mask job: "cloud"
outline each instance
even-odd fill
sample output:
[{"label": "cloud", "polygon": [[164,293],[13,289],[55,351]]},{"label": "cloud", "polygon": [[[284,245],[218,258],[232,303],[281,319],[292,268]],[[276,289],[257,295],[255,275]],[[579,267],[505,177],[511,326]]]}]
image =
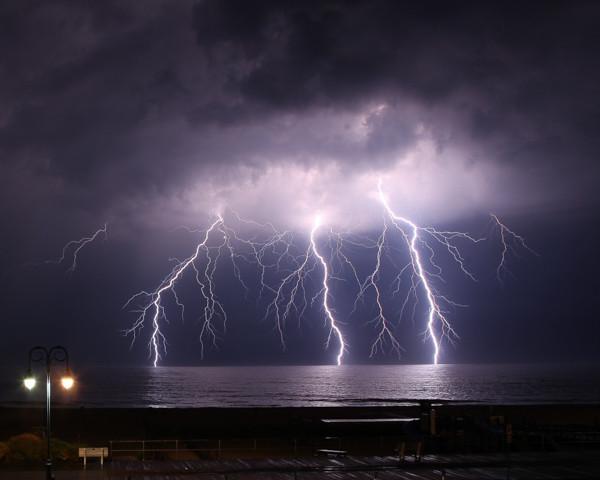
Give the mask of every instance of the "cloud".
[{"label": "cloud", "polygon": [[[595,4],[585,2],[519,6],[505,3],[349,1],[318,2],[261,1],[145,2],[104,2],[100,4],[8,2],[0,13],[2,44],[0,95],[6,106],[0,117],[0,149],[5,177],[29,186],[13,198],[14,208],[21,209],[35,198],[55,207],[55,215],[63,219],[69,202],[89,212],[89,218],[119,215],[161,223],[168,215],[189,221],[226,204],[255,216],[269,215],[295,225],[313,208],[332,210],[340,222],[353,210],[366,220],[377,217],[364,197],[375,177],[384,175],[392,197],[408,211],[426,220],[450,219],[490,210],[516,211],[595,202],[593,180],[598,174],[597,104],[599,79]],[[42,186],[60,184],[59,190]]]}]

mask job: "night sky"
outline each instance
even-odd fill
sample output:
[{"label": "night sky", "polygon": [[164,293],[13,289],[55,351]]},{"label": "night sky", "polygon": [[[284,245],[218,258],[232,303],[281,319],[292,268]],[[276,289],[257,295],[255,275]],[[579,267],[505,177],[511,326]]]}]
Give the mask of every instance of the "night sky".
[{"label": "night sky", "polygon": [[[382,228],[383,211],[375,196],[379,177],[394,210],[421,225],[490,236],[481,246],[464,246],[465,259],[479,281],[473,282],[440,256],[447,283],[435,283],[441,292],[469,308],[456,308],[447,315],[461,339],[443,346],[442,362],[592,361],[600,359],[600,210],[600,4],[596,2],[267,1],[12,1],[0,4],[0,218],[4,229],[0,242],[1,362],[21,364],[32,344],[68,345],[75,363],[149,365],[147,327],[134,345],[122,334],[136,319],[122,304],[139,290],[153,290],[174,265],[170,259],[190,256],[202,235],[176,227],[207,228],[217,212],[237,211],[242,217],[294,232],[295,249],[305,250],[314,214],[321,212],[326,226],[318,244],[328,253],[328,228],[376,239]],[[308,308],[303,319],[291,318],[286,327],[287,350],[282,350],[271,319],[263,319],[265,300],[256,301],[256,270],[245,264],[241,272],[253,291],[245,297],[225,253],[215,275],[218,296],[229,316],[227,332],[219,330],[218,348],[208,348],[201,360],[198,340],[203,304],[192,274],[183,277],[177,289],[187,306],[183,322],[171,299],[164,304],[169,313],[167,365],[333,363],[336,352],[324,348],[327,332],[322,308]],[[331,300],[348,341],[347,363],[430,362],[431,346],[424,337],[424,300],[419,301],[414,318],[397,319],[402,300],[389,295],[394,270],[389,263],[380,279],[388,315],[399,325],[395,331],[404,349],[401,359],[389,351],[369,359],[374,301],[371,291],[357,313],[349,316],[355,294],[350,283],[333,279]],[[502,247],[488,216],[493,212],[538,254],[522,249],[510,252],[501,282],[495,275]],[[69,263],[44,263],[60,257],[63,244],[94,232],[107,221],[109,233],[81,250],[76,271],[68,273]],[[362,278],[373,264],[373,250],[352,251]],[[318,268],[309,282],[316,294],[321,280]]]}]

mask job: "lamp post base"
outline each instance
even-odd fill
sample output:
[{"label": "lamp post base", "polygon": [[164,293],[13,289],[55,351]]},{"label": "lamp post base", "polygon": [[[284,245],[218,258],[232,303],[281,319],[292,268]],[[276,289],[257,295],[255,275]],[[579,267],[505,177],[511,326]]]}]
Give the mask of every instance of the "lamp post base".
[{"label": "lamp post base", "polygon": [[46,480],[54,480],[54,477],[52,473],[52,463],[50,459],[47,459],[45,463],[46,476]]}]

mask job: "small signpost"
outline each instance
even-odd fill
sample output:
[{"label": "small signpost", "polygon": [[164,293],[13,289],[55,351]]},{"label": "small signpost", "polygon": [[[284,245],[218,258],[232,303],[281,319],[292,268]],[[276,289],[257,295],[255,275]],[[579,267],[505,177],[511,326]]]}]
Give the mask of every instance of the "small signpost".
[{"label": "small signpost", "polygon": [[79,448],[79,457],[83,459],[83,465],[85,469],[87,465],[87,458],[100,458],[100,462],[101,468],[103,468],[104,458],[108,458],[108,447],[95,447],[93,448],[88,447],[84,448]]}]

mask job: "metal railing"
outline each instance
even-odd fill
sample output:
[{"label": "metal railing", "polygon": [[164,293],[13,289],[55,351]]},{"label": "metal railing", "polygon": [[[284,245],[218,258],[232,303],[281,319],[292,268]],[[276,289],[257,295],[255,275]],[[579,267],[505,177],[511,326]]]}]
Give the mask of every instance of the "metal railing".
[{"label": "metal railing", "polygon": [[370,447],[380,452],[388,452],[391,456],[402,442],[406,442],[406,438],[397,436],[357,437],[308,437],[300,438],[257,437],[249,438],[206,439],[114,440],[109,441],[109,456],[114,457],[134,457],[143,460],[155,458],[163,458],[178,459],[185,454],[193,454],[200,458],[218,458],[238,456],[250,456],[267,454],[271,456],[311,456],[322,450],[363,450]]}]

